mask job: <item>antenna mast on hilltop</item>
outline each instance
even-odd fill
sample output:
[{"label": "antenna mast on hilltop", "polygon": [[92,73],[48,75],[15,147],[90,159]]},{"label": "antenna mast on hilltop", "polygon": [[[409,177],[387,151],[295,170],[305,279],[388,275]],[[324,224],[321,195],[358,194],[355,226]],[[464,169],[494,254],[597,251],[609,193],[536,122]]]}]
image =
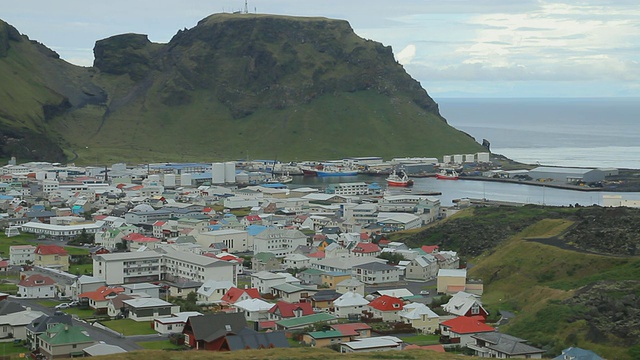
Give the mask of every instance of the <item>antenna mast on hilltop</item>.
[{"label": "antenna mast on hilltop", "polygon": [[248,14],[249,13],[248,9],[248,5],[247,1],[249,0],[245,0],[244,10],[244,14]]}]

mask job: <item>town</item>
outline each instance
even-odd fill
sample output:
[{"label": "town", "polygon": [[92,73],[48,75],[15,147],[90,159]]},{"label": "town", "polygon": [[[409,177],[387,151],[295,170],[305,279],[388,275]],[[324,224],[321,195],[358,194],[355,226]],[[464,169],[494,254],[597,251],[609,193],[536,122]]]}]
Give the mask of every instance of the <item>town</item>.
[{"label": "town", "polygon": [[[430,158],[406,158],[385,162],[375,157],[345,159],[329,162],[285,164],[270,160],[202,164],[192,163],[96,166],[83,167],[48,163],[11,163],[1,169],[0,200],[4,232],[0,270],[4,273],[0,306],[1,338],[10,339],[19,351],[38,359],[111,354],[144,348],[140,344],[156,342],[158,333],[175,347],[207,351],[232,351],[299,346],[329,347],[341,353],[414,349],[443,352],[450,350],[483,357],[516,357],[541,358],[545,350],[527,344],[527,340],[498,332],[499,324],[514,314],[493,314],[482,306],[483,282],[468,276],[466,266],[455,251],[430,244],[412,249],[397,239],[397,234],[415,231],[457,213],[459,206],[443,206],[435,195],[401,190],[411,187],[407,176],[440,175],[443,180],[454,180],[464,171],[491,178],[516,178],[525,174],[535,181],[553,182],[552,176],[559,174],[558,183],[596,183],[616,173],[617,169],[587,169],[580,171],[555,168],[503,171],[490,164],[489,153],[445,156],[442,163]],[[331,183],[325,188],[287,186],[293,175],[342,176],[346,179],[352,172],[382,175],[387,184],[360,182]],[[137,344],[129,337],[152,336]],[[572,347],[566,353],[586,351]]]}]

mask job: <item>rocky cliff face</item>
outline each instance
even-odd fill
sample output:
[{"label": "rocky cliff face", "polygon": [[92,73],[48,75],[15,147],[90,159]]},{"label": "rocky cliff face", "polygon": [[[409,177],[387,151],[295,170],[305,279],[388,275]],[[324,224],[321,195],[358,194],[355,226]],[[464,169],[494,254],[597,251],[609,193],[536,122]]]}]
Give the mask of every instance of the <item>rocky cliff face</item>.
[{"label": "rocky cliff face", "polygon": [[189,92],[195,89],[204,89],[214,92],[217,99],[229,107],[234,117],[244,117],[263,107],[278,109],[311,101],[323,94],[338,92],[353,92],[372,89],[387,96],[410,96],[414,102],[426,111],[437,113],[437,106],[418,82],[411,78],[395,60],[391,48],[357,37],[347,22],[320,18],[307,19],[257,15],[245,16],[217,14],[200,21],[196,27],[178,32],[167,45],[151,44],[145,35],[132,34],[120,35],[96,42],[94,66],[102,72],[118,75],[127,74],[136,82],[161,74],[161,93],[165,103],[169,105],[190,103]]}]

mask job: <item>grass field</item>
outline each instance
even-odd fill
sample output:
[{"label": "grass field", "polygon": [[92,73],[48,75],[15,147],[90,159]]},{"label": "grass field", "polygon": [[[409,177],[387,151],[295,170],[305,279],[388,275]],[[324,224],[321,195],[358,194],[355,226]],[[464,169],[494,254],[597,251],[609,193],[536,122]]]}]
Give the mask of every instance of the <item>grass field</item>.
[{"label": "grass field", "polygon": [[96,312],[92,309],[81,309],[77,307],[71,307],[73,308],[64,309],[63,311],[68,314],[75,315],[79,318],[82,319],[93,318],[94,316],[94,312]]},{"label": "grass field", "polygon": [[137,344],[144,348],[144,349],[151,350],[174,350],[185,349],[185,345],[176,345],[172,343],[168,340],[161,340],[159,341],[138,342],[135,344]]},{"label": "grass field", "polygon": [[147,321],[138,322],[130,319],[121,319],[117,320],[100,321],[102,324],[115,331],[121,333],[126,336],[139,335],[143,335],[158,334],[151,326],[151,322]]},{"label": "grass field", "polygon": [[421,346],[439,344],[439,336],[434,334],[426,334],[422,335],[419,335],[404,337],[401,339],[406,343],[413,344]]},{"label": "grass field", "polygon": [[16,284],[10,283],[0,283],[0,292],[2,292],[12,294],[16,294],[18,289]]},{"label": "grass field", "polygon": [[85,275],[92,274],[93,270],[93,264],[79,264],[81,265],[74,264],[70,264],[69,269],[69,273],[77,275]]}]

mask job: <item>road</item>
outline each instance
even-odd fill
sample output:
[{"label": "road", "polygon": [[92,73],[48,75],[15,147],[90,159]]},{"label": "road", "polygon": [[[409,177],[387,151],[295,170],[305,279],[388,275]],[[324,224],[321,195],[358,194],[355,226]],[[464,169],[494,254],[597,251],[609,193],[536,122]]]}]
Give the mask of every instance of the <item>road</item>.
[{"label": "road", "polygon": [[392,284],[376,285],[372,286],[366,285],[365,288],[365,293],[371,293],[380,290],[385,290],[394,289],[405,288],[415,295],[419,295],[421,290],[425,288],[429,288],[430,294],[419,299],[415,299],[414,302],[418,302],[426,304],[430,304],[435,294],[436,279],[428,281],[416,281],[402,280],[398,282]]},{"label": "road", "polygon": [[[97,341],[101,341],[107,344],[119,346],[120,347],[127,351],[132,351],[144,349],[136,342],[163,340],[167,338],[167,335],[158,334],[129,336],[123,337],[112,332],[95,327],[83,321],[75,320],[74,318],[74,325],[82,327],[93,340]],[[37,299],[28,299],[10,298],[10,300],[18,303],[26,307],[30,307],[34,310],[40,311],[48,315],[53,314],[54,309],[37,304]]]}]

